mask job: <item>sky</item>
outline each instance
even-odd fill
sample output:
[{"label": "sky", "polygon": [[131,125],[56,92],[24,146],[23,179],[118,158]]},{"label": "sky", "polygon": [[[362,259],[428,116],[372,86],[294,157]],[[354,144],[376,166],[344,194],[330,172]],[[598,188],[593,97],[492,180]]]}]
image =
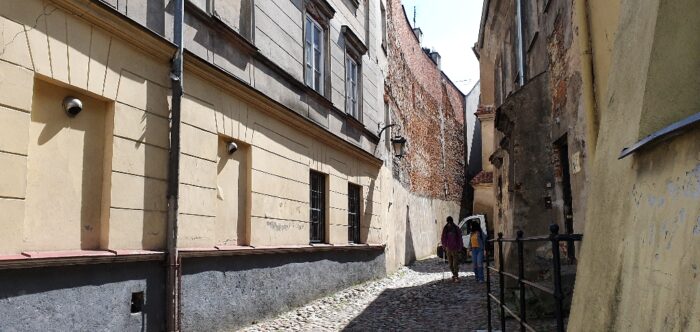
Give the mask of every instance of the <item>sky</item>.
[{"label": "sky", "polygon": [[429,47],[440,53],[442,69],[465,95],[479,79],[479,64],[471,48],[477,40],[481,16],[483,0],[401,0],[409,19],[413,24],[413,8],[416,7],[416,25],[423,31],[423,47]]}]

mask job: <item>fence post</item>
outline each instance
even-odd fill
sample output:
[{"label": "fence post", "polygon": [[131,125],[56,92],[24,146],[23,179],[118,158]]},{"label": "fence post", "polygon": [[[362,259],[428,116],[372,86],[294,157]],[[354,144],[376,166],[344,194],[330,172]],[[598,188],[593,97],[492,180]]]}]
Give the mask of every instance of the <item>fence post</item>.
[{"label": "fence post", "polygon": [[521,332],[525,332],[526,331],[524,323],[526,322],[526,308],[524,280],[524,247],[522,239],[523,237],[523,231],[518,229],[516,240],[517,245],[518,261],[518,274],[519,292],[520,316],[521,320],[520,324],[520,328]]},{"label": "fence post", "polygon": [[[486,277],[486,286],[487,292],[486,296],[487,304],[487,331],[492,332],[493,328],[492,329],[491,297],[491,286],[489,262],[488,251],[484,249],[484,261]],[[485,247],[489,247],[486,244]]]},{"label": "fence post", "polygon": [[505,308],[504,310],[505,302],[505,287],[503,271],[504,260],[503,247],[503,233],[499,231],[498,236],[499,258],[499,288],[500,310],[500,319],[501,331],[504,332],[505,330]]},{"label": "fence post", "polygon": [[563,295],[561,283],[561,265],[559,242],[558,235],[559,231],[559,227],[556,223],[549,226],[550,232],[550,239],[552,244],[553,264],[554,293],[555,303],[555,312],[557,323],[557,332],[564,332],[563,313]]}]

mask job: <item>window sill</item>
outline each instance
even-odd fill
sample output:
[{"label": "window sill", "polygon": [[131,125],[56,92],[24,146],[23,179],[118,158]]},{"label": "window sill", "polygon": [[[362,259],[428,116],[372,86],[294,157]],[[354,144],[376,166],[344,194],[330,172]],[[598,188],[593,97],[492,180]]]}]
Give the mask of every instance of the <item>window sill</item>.
[{"label": "window sill", "polygon": [[198,18],[215,30],[219,32],[232,42],[242,47],[244,51],[250,54],[258,51],[258,48],[247,38],[232,28],[215,13],[209,13],[187,0],[185,3],[186,12]]},{"label": "window sill", "polygon": [[360,120],[349,114],[345,113],[346,116],[346,120],[349,125],[354,127],[358,129],[363,129],[365,128],[364,123]]},{"label": "window sill", "polygon": [[230,256],[243,255],[270,254],[299,253],[310,253],[332,251],[384,251],[385,245],[379,244],[344,244],[340,245],[321,243],[316,244],[296,245],[270,246],[236,246],[204,248],[184,248],[179,250],[181,257],[193,257]]}]

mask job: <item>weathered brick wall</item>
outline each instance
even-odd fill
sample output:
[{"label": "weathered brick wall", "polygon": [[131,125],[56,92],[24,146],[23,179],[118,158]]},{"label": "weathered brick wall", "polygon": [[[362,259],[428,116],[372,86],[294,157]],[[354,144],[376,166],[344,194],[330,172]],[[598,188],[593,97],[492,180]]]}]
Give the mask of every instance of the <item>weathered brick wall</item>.
[{"label": "weathered brick wall", "polygon": [[465,176],[464,141],[464,96],[423,51],[408,22],[399,0],[389,0],[387,13],[388,19],[388,76],[385,84],[385,100],[391,107],[393,121],[400,126],[398,132],[408,139],[406,158],[394,160],[394,176],[413,192],[425,196],[453,200],[461,200]]}]

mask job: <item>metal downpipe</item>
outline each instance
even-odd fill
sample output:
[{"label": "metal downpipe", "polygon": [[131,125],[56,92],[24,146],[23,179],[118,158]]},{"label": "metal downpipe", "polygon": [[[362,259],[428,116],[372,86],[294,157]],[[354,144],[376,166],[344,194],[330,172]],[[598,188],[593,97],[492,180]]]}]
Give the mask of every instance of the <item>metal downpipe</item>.
[{"label": "metal downpipe", "polygon": [[166,325],[167,331],[179,331],[180,327],[180,259],[177,248],[178,227],[177,229],[178,211],[179,173],[180,151],[180,125],[181,103],[183,91],[183,59],[184,53],[183,34],[184,12],[184,0],[175,0],[174,15],[174,42],[177,46],[177,51],[173,58],[170,76],[172,89],[172,100],[170,136],[169,164],[167,196],[168,207],[167,214],[167,245],[166,298]]},{"label": "metal downpipe", "polygon": [[578,27],[578,41],[581,60],[582,94],[585,114],[586,128],[586,146],[589,169],[593,166],[598,134],[598,117],[596,109],[596,102],[594,92],[593,64],[589,25],[586,0],[575,0],[574,12],[576,24]]}]

